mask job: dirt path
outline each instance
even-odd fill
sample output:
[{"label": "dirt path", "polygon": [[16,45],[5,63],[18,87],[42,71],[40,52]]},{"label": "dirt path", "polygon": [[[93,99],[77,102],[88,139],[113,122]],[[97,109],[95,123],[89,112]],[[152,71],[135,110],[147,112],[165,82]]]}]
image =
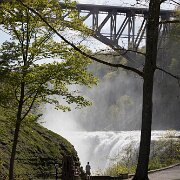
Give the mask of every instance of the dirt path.
[{"label": "dirt path", "polygon": [[158,171],[153,173],[150,173],[149,176],[150,180],[180,180],[180,165],[176,166],[162,171]]},{"label": "dirt path", "polygon": [[163,170],[149,173],[149,179],[152,180],[180,180],[180,165],[179,165]]}]

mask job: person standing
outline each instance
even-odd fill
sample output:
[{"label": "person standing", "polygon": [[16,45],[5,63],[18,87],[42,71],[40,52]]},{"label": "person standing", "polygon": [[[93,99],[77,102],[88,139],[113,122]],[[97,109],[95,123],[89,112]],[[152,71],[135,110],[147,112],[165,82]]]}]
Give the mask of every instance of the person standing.
[{"label": "person standing", "polygon": [[90,168],[89,162],[87,162],[86,169],[86,176],[88,180],[90,180],[90,175],[91,175],[90,171],[91,167]]}]

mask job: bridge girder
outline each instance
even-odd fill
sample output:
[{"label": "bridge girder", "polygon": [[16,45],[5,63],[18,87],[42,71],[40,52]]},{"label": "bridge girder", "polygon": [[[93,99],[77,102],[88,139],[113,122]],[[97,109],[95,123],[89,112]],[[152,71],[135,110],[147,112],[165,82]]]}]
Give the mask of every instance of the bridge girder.
[{"label": "bridge girder", "polygon": [[[77,9],[80,15],[87,14],[84,16],[84,21],[91,18],[91,27],[90,27],[94,32],[94,37],[103,43],[115,49],[123,50],[125,48],[121,46],[119,40],[122,38],[127,38],[127,49],[130,50],[136,51],[139,47],[141,43],[146,37],[146,28],[148,13],[148,9],[144,8],[125,7],[113,6],[100,5],[84,4],[77,4]],[[167,38],[167,34],[169,33],[170,25],[171,24],[165,23],[164,24],[160,24],[159,29],[159,42],[158,46],[160,47],[163,40],[163,39]],[[170,10],[161,10],[160,15],[160,19],[170,21],[168,20],[174,16],[174,11]],[[140,25],[138,27],[137,22],[137,16],[141,16],[142,21]],[[108,23],[109,29],[108,27],[109,31],[105,33],[104,34],[102,30]],[[102,18],[101,14],[105,14],[105,16],[101,22],[100,21],[100,17],[102,20]],[[122,22],[118,21],[118,17],[121,17]],[[123,16],[121,15],[124,15],[124,19],[122,18]],[[121,23],[120,27],[118,24]]]}]

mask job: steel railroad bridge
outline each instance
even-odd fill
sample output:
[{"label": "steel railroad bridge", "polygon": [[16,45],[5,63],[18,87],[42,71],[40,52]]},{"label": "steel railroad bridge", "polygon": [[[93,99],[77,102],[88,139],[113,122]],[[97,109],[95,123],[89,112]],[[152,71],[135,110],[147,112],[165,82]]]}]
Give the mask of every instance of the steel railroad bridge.
[{"label": "steel railroad bridge", "polygon": [[[88,27],[94,32],[93,35],[94,38],[110,47],[123,56],[128,60],[132,61],[137,55],[137,53],[135,53],[140,47],[145,46],[146,33],[146,29],[148,13],[149,12],[147,8],[124,7],[118,6],[101,5],[87,4],[75,4],[80,17],[84,20]],[[159,36],[158,49],[162,49],[165,43],[169,33],[170,29],[170,23],[160,23],[159,28]],[[160,10],[160,21],[165,21],[170,22],[168,21],[175,18],[175,12],[172,10]],[[69,10],[63,17],[65,19],[71,11],[70,7]],[[61,8],[67,8],[65,4],[60,3]],[[2,0],[0,0],[1,4]]]},{"label": "steel railroad bridge", "polygon": [[[117,6],[100,5],[86,4],[77,4],[76,6],[80,17],[84,20],[88,27],[94,32],[93,36],[98,40],[103,43],[109,46],[113,49],[121,53],[127,60],[132,60],[131,57],[135,55],[134,51],[137,51],[139,47],[145,46],[146,33],[146,29],[148,13],[148,9],[146,8],[125,7]],[[158,49],[162,48],[164,43],[168,36],[170,28],[170,23],[160,23],[159,28],[159,36]],[[160,21],[168,21],[175,18],[174,11],[170,10],[160,10]],[[124,47],[122,40],[126,42]],[[64,6],[63,4],[60,5]]]}]

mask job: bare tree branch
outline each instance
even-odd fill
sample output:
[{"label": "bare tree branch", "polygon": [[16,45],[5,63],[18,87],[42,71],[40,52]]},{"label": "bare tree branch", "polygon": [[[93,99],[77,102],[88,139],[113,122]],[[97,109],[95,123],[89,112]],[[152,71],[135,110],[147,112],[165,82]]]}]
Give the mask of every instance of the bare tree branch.
[{"label": "bare tree branch", "polygon": [[147,54],[139,51],[129,49],[119,48],[121,49],[117,48],[112,48],[115,50],[123,50],[125,52],[121,53],[121,55],[125,55],[127,52],[131,52],[143,55],[144,56]]},{"label": "bare tree branch", "polygon": [[33,106],[38,94],[38,91],[37,91],[34,97],[33,98],[33,99],[28,109],[24,115],[21,119],[21,121],[28,115]]},{"label": "bare tree branch", "polygon": [[178,80],[179,82],[180,78],[180,77],[169,72],[159,67],[157,67],[155,68],[165,73]]},{"label": "bare tree branch", "polygon": [[171,1],[180,6],[180,3],[177,2],[173,0],[171,0]]},{"label": "bare tree branch", "polygon": [[113,51],[112,53],[112,48],[110,49],[103,49],[99,51],[98,51],[92,55],[95,55],[93,56],[100,54],[104,52],[105,55],[119,56],[120,55],[118,52],[119,50],[123,50],[124,52],[120,54],[122,55],[123,55],[127,52],[131,52],[140,54],[144,56],[147,54],[139,51],[132,50],[128,50],[121,48],[113,48],[114,51],[115,49],[116,55]]},{"label": "bare tree branch", "polygon": [[160,3],[160,4],[165,2],[166,1],[168,0],[161,0]]},{"label": "bare tree branch", "polygon": [[101,60],[86,53],[80,49],[61,35],[62,34],[59,34],[57,30],[50,25],[39,13],[30,7],[29,7],[20,0],[18,0],[22,5],[37,15],[38,15],[38,16],[50,29],[54,31],[55,34],[59,36],[62,40],[72,47],[77,51],[86,57],[87,57],[97,62],[113,67],[117,67],[117,68],[119,67],[124,69],[129,70],[137,74],[142,77],[143,77],[143,72],[140,71],[132,67],[126,66],[127,65],[117,64],[111,63]]},{"label": "bare tree branch", "polygon": [[180,20],[173,20],[171,21],[160,21],[159,24],[163,24],[174,23],[172,24],[176,23],[180,23]]},{"label": "bare tree branch", "polygon": [[[41,20],[56,34],[63,40],[77,51],[79,52],[86,57],[87,57],[97,62],[113,67],[117,67],[117,68],[119,67],[124,69],[129,70],[136,73],[142,77],[143,77],[143,72],[140,71],[134,68],[120,64],[115,64],[104,61],[92,56],[88,54],[87,54],[80,49],[72,43],[70,42],[63,36],[57,32],[57,30],[52,27],[39,13],[30,7],[29,7],[20,0],[18,0],[22,5],[37,15],[38,15]],[[156,69],[157,69],[164,72],[169,75],[173,77],[178,80],[180,79],[178,76],[174,75],[171,73],[159,67],[156,67]],[[165,2],[167,0],[161,0],[161,3]],[[143,55],[146,55],[143,53],[137,52]],[[126,52],[131,51],[133,50],[126,50]],[[174,23],[176,22],[175,20]],[[137,51],[132,51],[135,52]],[[161,23],[163,23],[162,21]]]}]

